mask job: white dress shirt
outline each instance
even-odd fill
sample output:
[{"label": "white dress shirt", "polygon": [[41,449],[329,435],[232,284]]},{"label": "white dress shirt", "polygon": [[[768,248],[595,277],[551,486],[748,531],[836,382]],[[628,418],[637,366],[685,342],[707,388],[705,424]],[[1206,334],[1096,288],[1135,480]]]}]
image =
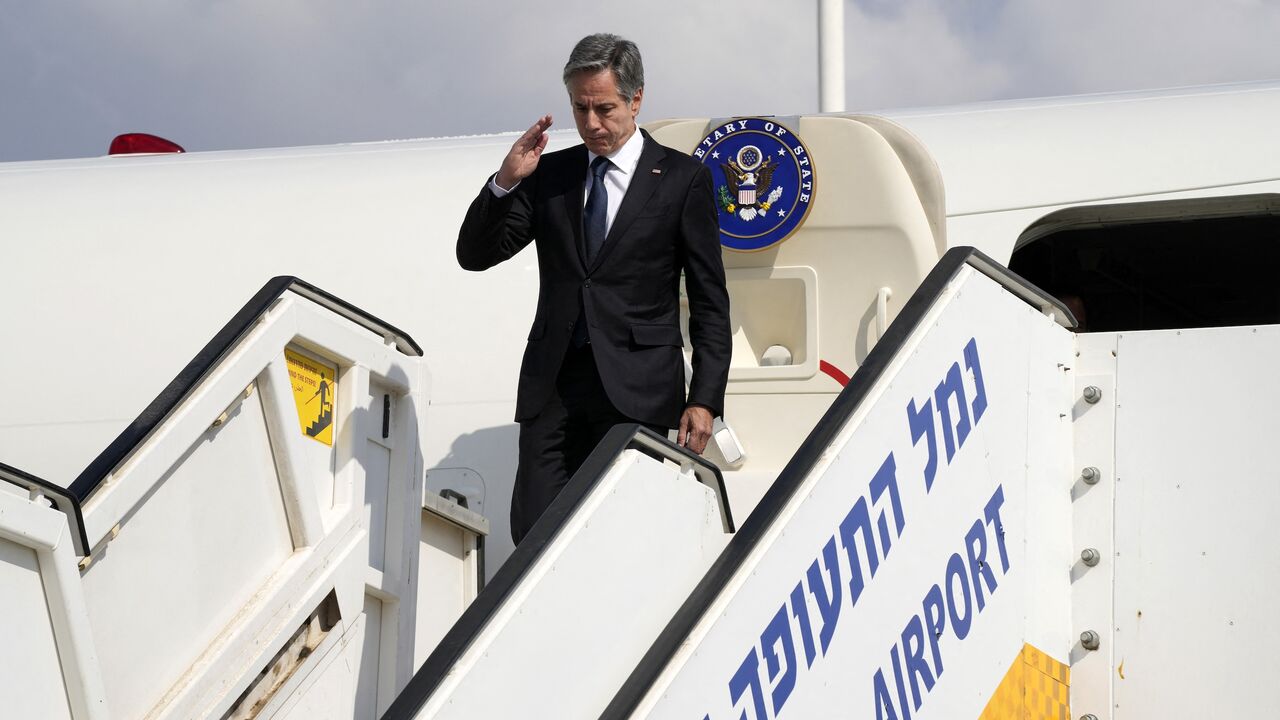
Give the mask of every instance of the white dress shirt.
[{"label": "white dress shirt", "polygon": [[[626,142],[611,155],[607,156],[612,164],[605,176],[605,184],[607,192],[606,235],[611,228],[623,198],[635,174],[643,148],[644,138],[637,128]],[[507,190],[496,184],[496,174],[489,180],[488,187],[496,197],[501,198],[518,187],[518,183]],[[583,169],[584,207],[587,196],[585,189],[590,178],[590,164],[598,155],[588,150],[586,164]]]}]

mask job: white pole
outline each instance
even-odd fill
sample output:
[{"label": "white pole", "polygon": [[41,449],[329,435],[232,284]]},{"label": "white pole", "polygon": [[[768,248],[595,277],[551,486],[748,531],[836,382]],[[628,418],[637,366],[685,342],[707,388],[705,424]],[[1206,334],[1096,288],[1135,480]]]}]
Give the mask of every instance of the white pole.
[{"label": "white pole", "polygon": [[841,112],[845,111],[844,0],[819,0],[818,22],[819,28],[819,112]]}]

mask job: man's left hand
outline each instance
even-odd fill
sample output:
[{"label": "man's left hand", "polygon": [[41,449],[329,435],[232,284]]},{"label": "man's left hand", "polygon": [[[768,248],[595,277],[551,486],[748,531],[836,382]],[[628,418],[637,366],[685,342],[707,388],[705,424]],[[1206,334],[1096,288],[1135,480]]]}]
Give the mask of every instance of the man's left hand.
[{"label": "man's left hand", "polygon": [[702,454],[711,437],[713,424],[713,418],[710,411],[704,407],[696,405],[689,405],[684,411],[681,417],[677,439],[677,444],[685,447],[698,454]]}]

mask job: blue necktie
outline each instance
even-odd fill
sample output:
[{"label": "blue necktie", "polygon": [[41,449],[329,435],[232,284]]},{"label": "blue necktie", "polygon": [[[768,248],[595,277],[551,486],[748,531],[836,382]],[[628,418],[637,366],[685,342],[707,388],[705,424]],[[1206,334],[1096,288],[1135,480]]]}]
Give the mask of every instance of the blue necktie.
[{"label": "blue necktie", "polygon": [[599,155],[590,163],[591,175],[584,212],[583,226],[587,265],[592,265],[604,243],[606,232],[606,218],[608,202],[608,194],[603,180],[611,165],[609,159]]},{"label": "blue necktie", "polygon": [[[589,184],[583,218],[583,227],[586,262],[589,267],[593,264],[605,240],[606,234],[606,216],[609,197],[603,180],[611,165],[610,161],[602,156],[597,156],[591,163]],[[578,318],[573,329],[572,338],[573,345],[580,348],[589,342],[585,310],[585,298],[583,298]]]}]

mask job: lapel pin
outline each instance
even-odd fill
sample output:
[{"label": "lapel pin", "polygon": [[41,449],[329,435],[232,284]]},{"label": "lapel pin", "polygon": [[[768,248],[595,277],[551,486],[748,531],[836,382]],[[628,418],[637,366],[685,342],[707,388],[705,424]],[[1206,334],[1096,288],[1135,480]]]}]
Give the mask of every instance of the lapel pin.
[{"label": "lapel pin", "polygon": [[663,172],[659,169],[655,168],[651,170],[652,174],[659,175]]}]

